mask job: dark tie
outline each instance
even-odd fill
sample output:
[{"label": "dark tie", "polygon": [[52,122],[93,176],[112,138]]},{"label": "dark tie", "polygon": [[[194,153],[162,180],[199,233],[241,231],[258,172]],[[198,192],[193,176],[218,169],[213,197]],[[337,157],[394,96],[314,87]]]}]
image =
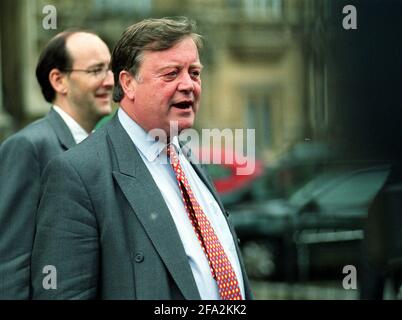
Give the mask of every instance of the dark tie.
[{"label": "dark tie", "polygon": [[241,300],[242,298],[237,278],[232,266],[226,254],[207,217],[200,206],[193,193],[189,185],[186,177],[181,167],[180,162],[175,150],[175,146],[167,145],[167,152],[176,177],[185,207],[189,217],[198,239],[208,260],[211,272],[218,285],[220,296],[222,300]]}]

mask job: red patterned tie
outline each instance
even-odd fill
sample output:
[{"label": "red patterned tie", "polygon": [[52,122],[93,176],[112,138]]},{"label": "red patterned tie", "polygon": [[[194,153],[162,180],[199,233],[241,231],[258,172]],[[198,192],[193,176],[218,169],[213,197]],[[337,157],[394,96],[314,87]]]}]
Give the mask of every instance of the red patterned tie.
[{"label": "red patterned tie", "polygon": [[220,296],[222,300],[241,300],[242,298],[237,278],[230,262],[226,254],[207,217],[198,203],[189,185],[186,177],[182,169],[177,155],[173,147],[168,144],[167,149],[176,178],[178,182],[184,204],[199,241],[208,260],[212,274],[218,285]]}]

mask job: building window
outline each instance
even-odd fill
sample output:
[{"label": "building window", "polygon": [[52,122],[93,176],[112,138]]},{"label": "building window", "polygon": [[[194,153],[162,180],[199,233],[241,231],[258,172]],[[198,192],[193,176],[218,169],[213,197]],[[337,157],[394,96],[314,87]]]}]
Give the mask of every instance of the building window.
[{"label": "building window", "polygon": [[127,0],[95,0],[95,11],[101,12],[124,13],[128,14],[131,13],[135,13],[139,15],[145,15],[150,13],[152,8],[152,0],[143,0],[139,1]]},{"label": "building window", "polygon": [[250,17],[256,17],[276,19],[281,18],[282,14],[282,0],[243,0],[243,5],[246,15]]},{"label": "building window", "polygon": [[248,97],[246,111],[247,109],[247,122],[246,124],[248,129],[255,129],[256,148],[256,152],[262,151],[265,149],[272,148],[273,137],[272,122],[272,117],[271,108],[268,97],[263,94],[253,94]]}]

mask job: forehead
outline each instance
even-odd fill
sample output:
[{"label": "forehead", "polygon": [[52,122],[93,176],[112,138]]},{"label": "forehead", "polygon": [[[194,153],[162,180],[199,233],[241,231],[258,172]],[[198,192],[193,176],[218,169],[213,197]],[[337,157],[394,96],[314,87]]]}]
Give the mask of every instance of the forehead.
[{"label": "forehead", "polygon": [[168,49],[160,51],[144,51],[143,56],[142,63],[142,67],[147,68],[157,69],[162,68],[168,65],[178,65],[182,66],[191,65],[201,66],[197,47],[192,38],[188,37],[180,41],[172,47]]},{"label": "forehead", "polygon": [[110,59],[110,52],[106,44],[97,36],[93,34],[80,32],[72,35],[67,39],[66,43],[66,47],[72,59],[74,67],[84,67],[93,65],[101,63],[109,63]]}]

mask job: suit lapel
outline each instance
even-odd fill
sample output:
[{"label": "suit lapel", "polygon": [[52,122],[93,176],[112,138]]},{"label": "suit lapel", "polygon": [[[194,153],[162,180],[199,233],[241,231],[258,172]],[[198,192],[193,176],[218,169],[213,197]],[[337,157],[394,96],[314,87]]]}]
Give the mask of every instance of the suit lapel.
[{"label": "suit lapel", "polygon": [[227,215],[226,211],[216,190],[215,187],[208,177],[205,173],[201,165],[196,164],[192,162],[191,163],[194,169],[197,173],[200,178],[204,183],[212,194],[215,199],[220,207],[223,213],[225,213],[225,215]]},{"label": "suit lapel", "polygon": [[62,147],[66,150],[70,148],[76,144],[74,139],[69,129],[66,124],[57,112],[52,108],[48,114],[47,114],[46,118],[55,132]]},{"label": "suit lapel", "polygon": [[220,207],[222,211],[226,215],[228,214],[227,213],[219,196],[214,185],[207,175],[206,175],[204,170],[200,164],[199,159],[195,158],[190,148],[185,145],[181,147],[182,151],[186,158],[187,158],[197,174],[210,191]]},{"label": "suit lapel", "polygon": [[128,135],[124,130],[119,121],[117,115],[110,122],[107,127],[108,134],[111,140],[112,147],[118,167],[113,171],[113,175],[129,203],[148,235],[169,272],[186,299],[200,299],[199,293],[182,243],[172,217],[158,188],[137,150]]}]

